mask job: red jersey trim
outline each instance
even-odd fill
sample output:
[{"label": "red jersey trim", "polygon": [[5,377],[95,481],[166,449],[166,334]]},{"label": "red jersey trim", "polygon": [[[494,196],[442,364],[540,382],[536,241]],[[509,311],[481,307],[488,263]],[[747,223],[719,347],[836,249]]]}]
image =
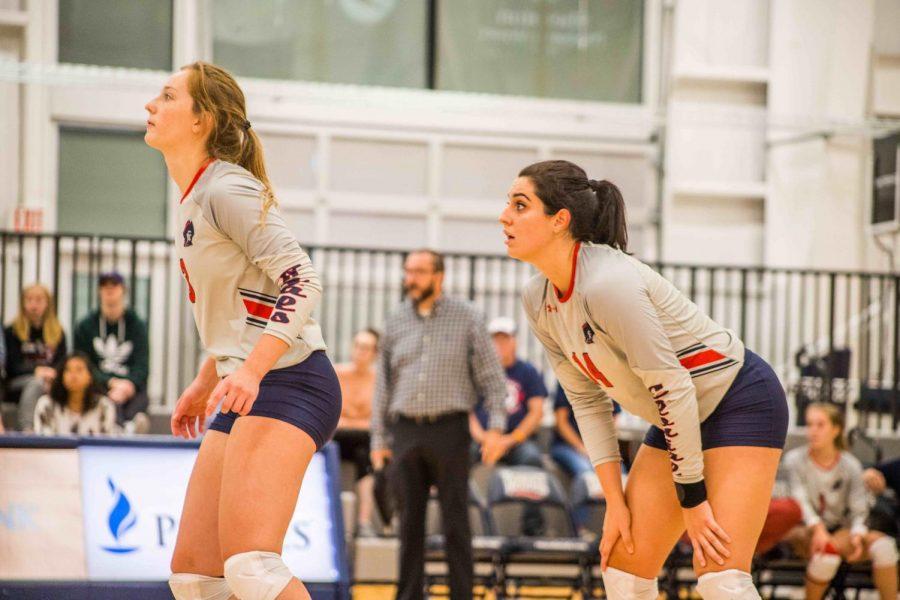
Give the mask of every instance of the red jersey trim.
[{"label": "red jersey trim", "polygon": [[210,158],[202,165],[194,176],[188,187],[183,194],[179,202],[180,205],[190,193],[197,182],[201,176],[207,168],[215,160],[214,158]]},{"label": "red jersey trim", "polygon": [[685,358],[680,359],[680,362],[684,368],[690,370],[727,358],[713,349],[708,349],[704,351]]},{"label": "red jersey trim", "polygon": [[567,302],[573,293],[575,287],[578,255],[580,250],[581,242],[576,242],[573,254],[572,263],[570,284],[568,289],[563,295],[555,285],[553,287],[557,297],[557,298],[561,304]]}]

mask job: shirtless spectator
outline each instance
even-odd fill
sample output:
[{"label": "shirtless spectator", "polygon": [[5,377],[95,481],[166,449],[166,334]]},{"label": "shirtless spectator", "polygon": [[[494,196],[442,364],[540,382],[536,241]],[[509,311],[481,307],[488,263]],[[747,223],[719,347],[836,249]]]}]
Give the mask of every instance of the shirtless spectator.
[{"label": "shirtless spectator", "polygon": [[354,336],[351,354],[351,362],[336,365],[335,369],[340,383],[343,401],[341,417],[334,438],[340,448],[341,460],[352,462],[356,469],[359,535],[374,536],[374,528],[372,522],[372,514],[374,503],[374,479],[369,459],[370,445],[370,435],[369,431],[375,380],[374,362],[378,351],[379,334],[375,329],[368,328],[360,331]]}]

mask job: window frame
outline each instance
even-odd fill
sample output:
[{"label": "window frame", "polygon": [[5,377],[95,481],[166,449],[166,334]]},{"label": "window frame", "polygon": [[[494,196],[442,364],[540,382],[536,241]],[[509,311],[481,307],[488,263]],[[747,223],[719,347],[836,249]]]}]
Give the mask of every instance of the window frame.
[{"label": "window frame", "polygon": [[[655,108],[659,97],[658,83],[660,76],[660,55],[662,51],[661,30],[661,17],[664,0],[641,0],[643,4],[641,62],[640,103],[619,103],[558,98],[528,97],[535,100],[583,102],[590,104],[638,107],[649,109]],[[467,92],[436,89],[437,67],[438,3],[443,0],[421,0],[427,3],[426,10],[426,57],[425,88],[395,88],[398,89],[439,93],[466,94],[494,97],[510,98],[505,95],[477,92]],[[204,59],[214,61],[212,25],[209,18],[214,0],[172,0],[176,3],[196,3],[196,14],[199,22],[198,27]],[[321,85],[349,85],[305,80],[286,80],[291,82]],[[361,84],[348,84],[363,87],[377,87]]]},{"label": "window frame", "polygon": [[[100,66],[106,68],[124,68],[143,71],[154,70],[150,69],[105,65],[89,65],[86,63],[63,63],[60,59],[60,4],[61,0],[54,2],[54,12],[52,16],[53,28],[53,43],[52,48],[46,48],[53,57],[54,62],[58,64],[71,64],[87,66]],[[179,44],[177,40],[179,36],[179,13],[180,5],[185,3],[185,0],[166,0],[170,3],[171,9],[171,19],[169,26],[171,37],[169,51],[171,58],[166,70],[174,69],[174,65],[177,61],[177,53],[179,49]]]}]

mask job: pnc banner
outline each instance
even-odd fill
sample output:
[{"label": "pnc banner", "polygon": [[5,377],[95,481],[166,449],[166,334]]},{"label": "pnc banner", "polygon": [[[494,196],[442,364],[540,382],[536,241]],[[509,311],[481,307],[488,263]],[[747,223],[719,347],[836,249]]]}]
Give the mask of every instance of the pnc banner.
[{"label": "pnc banner", "polygon": [[[81,481],[88,579],[95,580],[136,581],[160,581],[169,578],[169,566],[176,539],[187,485],[197,452],[195,447],[142,447],[88,445],[80,447]],[[330,583],[337,582],[340,577],[328,477],[323,453],[316,453],[307,471],[297,506],[285,540],[283,558],[293,573],[304,581]],[[248,502],[248,510],[252,510],[252,503]]]}]

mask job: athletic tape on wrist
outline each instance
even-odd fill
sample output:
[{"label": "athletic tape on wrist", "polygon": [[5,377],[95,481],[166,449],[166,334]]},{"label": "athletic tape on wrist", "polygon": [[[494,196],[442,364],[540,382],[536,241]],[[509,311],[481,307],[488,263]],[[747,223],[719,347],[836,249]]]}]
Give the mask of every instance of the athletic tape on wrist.
[{"label": "athletic tape on wrist", "polygon": [[697,482],[684,484],[675,482],[675,486],[678,499],[682,508],[692,508],[707,500],[707,495],[705,482],[701,480]]}]

